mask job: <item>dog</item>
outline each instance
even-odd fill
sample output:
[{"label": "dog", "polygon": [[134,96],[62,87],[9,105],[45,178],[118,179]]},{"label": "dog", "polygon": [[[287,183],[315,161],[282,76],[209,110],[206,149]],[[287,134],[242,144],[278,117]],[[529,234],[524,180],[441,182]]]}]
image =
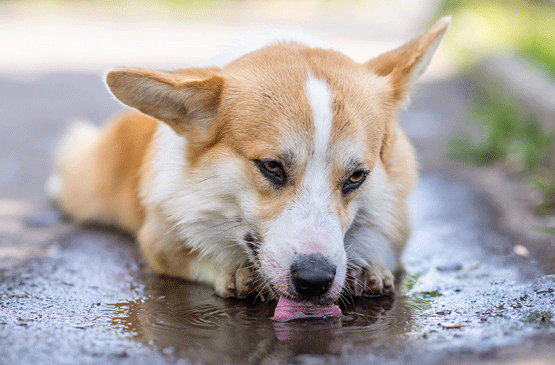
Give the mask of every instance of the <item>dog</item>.
[{"label": "dog", "polygon": [[406,104],[410,87],[425,70],[451,21],[443,17],[423,34],[404,45],[361,64],[332,49],[314,47],[300,39],[274,38],[257,48],[236,49],[204,67],[183,69],[167,72],[134,68],[119,68],[106,73],[106,84],[117,99],[131,108],[102,128],[84,122],[73,125],[55,149],[55,171],[46,184],[47,193],[65,213],[78,222],[92,222],[116,226],[134,235],[146,264],[155,272],[211,285],[221,297],[245,297],[254,293],[264,298],[286,298],[291,301],[326,305],[337,302],[343,295],[394,294],[394,272],[401,268],[400,256],[411,231],[406,199],[417,179],[417,165],[413,148],[396,121],[396,112]]}]

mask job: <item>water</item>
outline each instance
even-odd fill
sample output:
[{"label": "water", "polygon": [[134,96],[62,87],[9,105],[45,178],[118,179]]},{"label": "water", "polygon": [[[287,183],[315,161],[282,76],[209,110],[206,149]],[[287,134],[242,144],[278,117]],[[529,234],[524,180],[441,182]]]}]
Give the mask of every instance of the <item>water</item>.
[{"label": "water", "polygon": [[201,285],[188,283],[175,278],[150,276],[145,281],[144,297],[139,300],[114,304],[115,315],[113,322],[115,326],[131,333],[134,339],[156,347],[175,356],[209,364],[221,364],[223,360],[235,363],[258,363],[261,359],[286,362],[292,355],[340,355],[353,346],[382,347],[401,340],[410,330],[411,309],[403,298],[369,297],[342,307],[344,314],[341,318],[279,322],[271,320],[276,303],[265,304],[219,298],[213,295],[212,289]]}]

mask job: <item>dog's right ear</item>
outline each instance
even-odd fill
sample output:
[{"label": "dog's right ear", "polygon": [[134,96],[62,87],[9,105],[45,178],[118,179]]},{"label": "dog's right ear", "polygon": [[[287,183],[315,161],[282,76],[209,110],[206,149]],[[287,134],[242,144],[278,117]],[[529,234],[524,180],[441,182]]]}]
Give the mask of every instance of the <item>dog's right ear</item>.
[{"label": "dog's right ear", "polygon": [[218,74],[218,68],[189,69],[167,72],[130,68],[111,70],[106,76],[106,82],[115,97],[123,103],[170,125],[177,133],[182,134],[200,128],[206,130],[210,125],[215,116],[219,103],[224,83],[224,79]]},{"label": "dog's right ear", "polygon": [[406,102],[408,91],[416,79],[422,75],[430,62],[433,55],[450,24],[450,17],[444,17],[439,20],[427,31],[418,37],[398,48],[380,55],[369,61],[364,64],[365,67],[380,76],[386,77],[391,83],[393,90],[393,99],[397,102]]}]

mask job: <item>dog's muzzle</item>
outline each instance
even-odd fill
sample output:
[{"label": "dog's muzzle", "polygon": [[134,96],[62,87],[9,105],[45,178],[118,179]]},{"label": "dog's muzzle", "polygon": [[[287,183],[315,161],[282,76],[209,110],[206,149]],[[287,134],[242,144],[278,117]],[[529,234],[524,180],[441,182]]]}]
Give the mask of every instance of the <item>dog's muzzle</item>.
[{"label": "dog's muzzle", "polygon": [[299,255],[291,266],[290,273],[290,283],[292,291],[302,297],[308,298],[316,298],[324,296],[332,286],[335,278],[336,271],[336,267],[331,263],[320,253],[306,255]]}]

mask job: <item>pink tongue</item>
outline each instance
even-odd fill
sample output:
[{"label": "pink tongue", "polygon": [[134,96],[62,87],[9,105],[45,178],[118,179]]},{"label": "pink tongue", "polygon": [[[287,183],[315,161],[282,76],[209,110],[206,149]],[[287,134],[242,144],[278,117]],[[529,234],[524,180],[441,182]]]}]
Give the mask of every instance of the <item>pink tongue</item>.
[{"label": "pink tongue", "polygon": [[339,317],[342,313],[339,307],[335,304],[327,306],[322,306],[309,303],[302,303],[294,302],[283,297],[280,297],[274,313],[273,320],[278,321],[287,321],[295,319],[321,317]]}]

